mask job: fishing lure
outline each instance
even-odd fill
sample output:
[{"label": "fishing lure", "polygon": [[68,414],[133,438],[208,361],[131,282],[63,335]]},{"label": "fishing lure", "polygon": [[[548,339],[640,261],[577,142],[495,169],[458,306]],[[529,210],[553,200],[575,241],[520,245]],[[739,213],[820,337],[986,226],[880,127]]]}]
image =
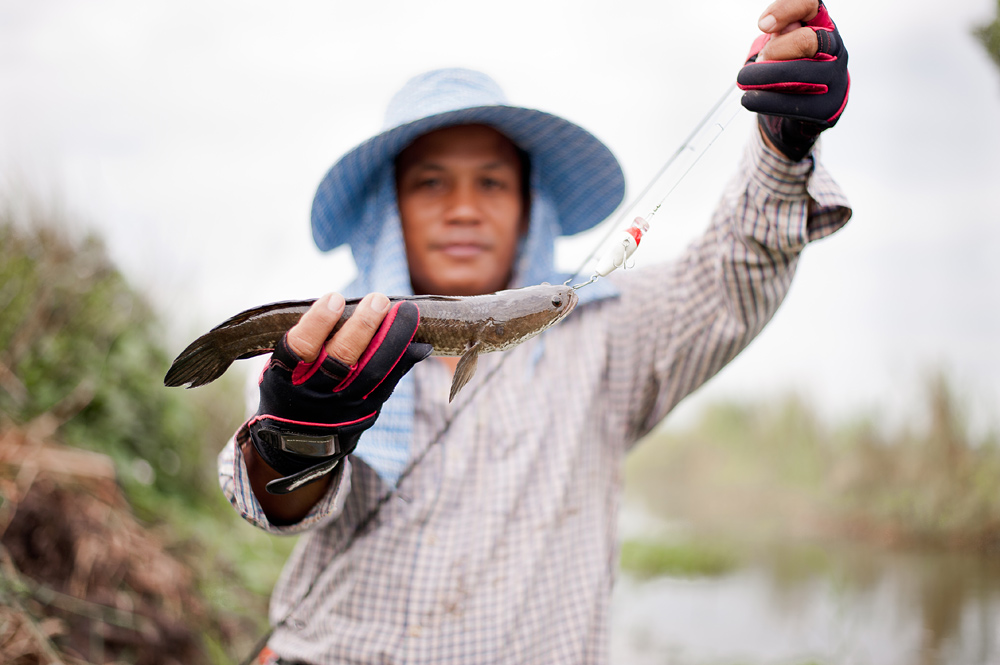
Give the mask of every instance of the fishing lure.
[{"label": "fishing lure", "polygon": [[[603,241],[584,259],[579,270],[567,281],[567,285],[582,273],[584,267],[594,259],[598,250],[603,247],[604,251],[597,259],[595,268],[589,280],[571,288],[578,289],[590,284],[619,268],[629,268],[628,260],[636,250],[643,236],[649,228],[649,222],[680,183],[739,113],[743,91],[733,86],[718,100],[676,151],[629,206],[618,217]],[[654,188],[664,192],[650,212],[643,217],[636,217],[630,226],[616,234],[615,229]]]}]

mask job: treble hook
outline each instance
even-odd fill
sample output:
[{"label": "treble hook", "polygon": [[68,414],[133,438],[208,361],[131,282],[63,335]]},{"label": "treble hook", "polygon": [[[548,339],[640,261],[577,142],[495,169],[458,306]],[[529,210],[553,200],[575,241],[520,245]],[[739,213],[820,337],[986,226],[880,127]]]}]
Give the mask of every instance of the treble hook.
[{"label": "treble hook", "polygon": [[624,250],[622,259],[620,264],[618,263],[615,264],[615,269],[620,268],[624,270],[629,270],[635,268],[635,260],[633,259],[630,265],[628,260],[630,256],[630,249],[633,249],[627,239],[622,239],[622,245]]}]

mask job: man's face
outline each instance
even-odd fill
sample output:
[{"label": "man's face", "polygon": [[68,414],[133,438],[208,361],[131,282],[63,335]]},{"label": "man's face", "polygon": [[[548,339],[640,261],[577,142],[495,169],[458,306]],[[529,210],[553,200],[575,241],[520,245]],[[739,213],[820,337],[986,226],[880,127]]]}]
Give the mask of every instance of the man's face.
[{"label": "man's face", "polygon": [[474,295],[505,289],[511,277],[518,241],[526,227],[526,205],[522,191],[522,169],[517,150],[509,140],[494,129],[479,125],[464,125],[434,131],[419,138],[404,150],[396,160],[397,195],[412,285],[416,294]]}]

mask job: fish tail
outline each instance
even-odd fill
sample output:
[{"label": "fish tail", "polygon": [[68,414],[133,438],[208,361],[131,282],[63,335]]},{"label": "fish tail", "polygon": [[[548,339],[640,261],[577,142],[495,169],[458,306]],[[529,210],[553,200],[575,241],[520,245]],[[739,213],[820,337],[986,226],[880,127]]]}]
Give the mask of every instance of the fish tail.
[{"label": "fish tail", "polygon": [[315,300],[277,302],[247,310],[231,317],[194,341],[179,354],[170,367],[164,379],[164,384],[169,387],[198,387],[214,381],[224,374],[235,360],[249,358],[273,351],[284,332],[293,325]]},{"label": "fish tail", "polygon": [[200,337],[189,345],[173,362],[164,379],[164,385],[170,387],[181,387],[193,388],[212,382],[224,374],[234,359],[223,355],[211,332]]}]

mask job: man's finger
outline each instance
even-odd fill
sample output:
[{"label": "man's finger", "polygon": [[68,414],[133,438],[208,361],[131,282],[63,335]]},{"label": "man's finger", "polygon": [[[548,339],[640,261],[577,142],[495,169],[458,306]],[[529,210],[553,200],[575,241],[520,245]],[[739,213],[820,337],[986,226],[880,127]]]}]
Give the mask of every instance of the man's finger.
[{"label": "man's finger", "polygon": [[320,350],[336,324],[340,319],[345,307],[345,300],[339,293],[330,293],[319,298],[291,329],[287,333],[287,343],[291,350],[305,362],[310,363],[318,357]]},{"label": "man's finger", "polygon": [[383,320],[391,305],[389,300],[384,294],[375,293],[366,295],[358,304],[354,312],[341,328],[326,345],[327,354],[349,366],[354,365],[368,346]]},{"label": "man's finger", "polygon": [[791,60],[802,58],[811,58],[815,56],[818,50],[818,41],[815,31],[807,27],[801,27],[788,32],[772,37],[761,51],[757,58],[758,62],[766,61]]},{"label": "man's finger", "polygon": [[803,23],[817,16],[819,4],[817,0],[776,0],[764,11],[759,20],[758,26],[761,31],[766,33],[779,34],[789,25],[796,22]]}]

